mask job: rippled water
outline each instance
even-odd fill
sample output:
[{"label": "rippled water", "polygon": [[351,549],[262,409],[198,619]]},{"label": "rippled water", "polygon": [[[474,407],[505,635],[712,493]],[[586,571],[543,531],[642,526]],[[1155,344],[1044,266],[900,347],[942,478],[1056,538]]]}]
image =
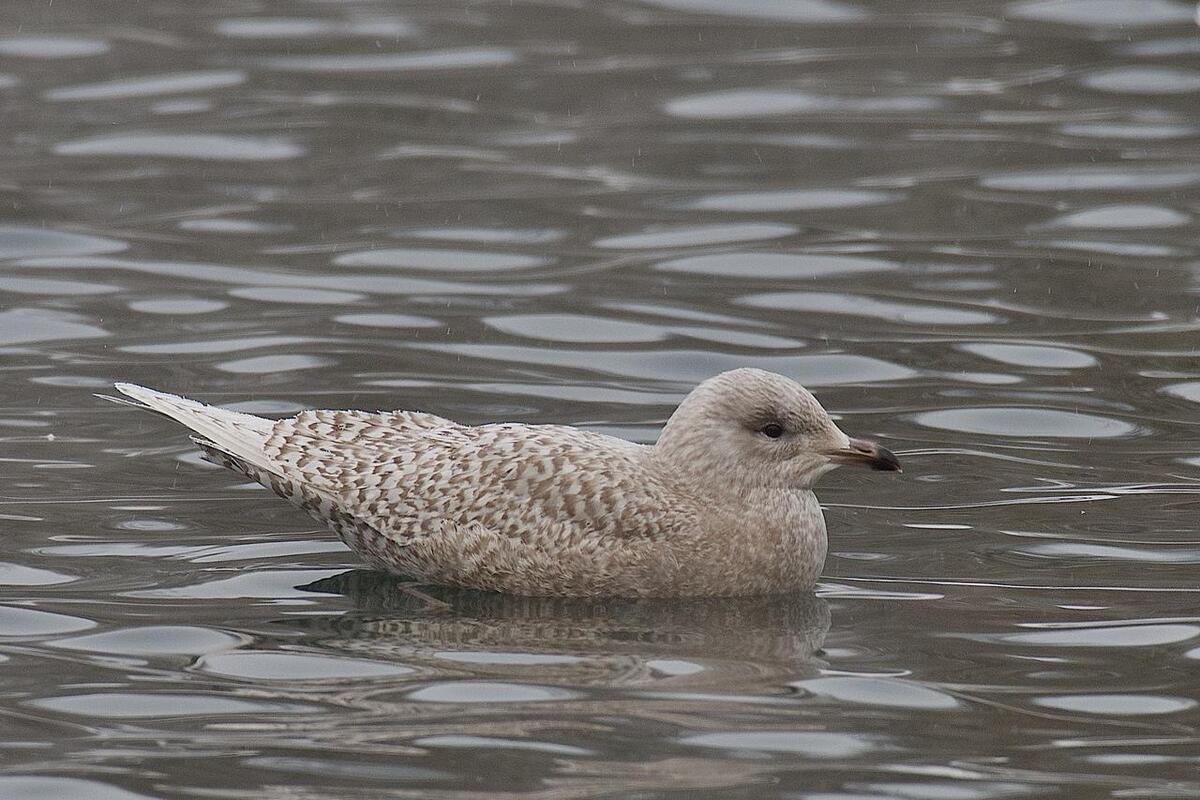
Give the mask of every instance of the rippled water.
[{"label": "rippled water", "polygon": [[[1200,461],[1199,273],[1200,51],[1191,5],[1171,0],[1047,0],[890,3],[880,0],[663,0],[581,3],[57,3],[5,3],[0,49],[0,368],[0,525],[0,796],[19,798],[614,797],[955,798],[1200,797],[1197,691]],[[430,590],[445,606],[405,593],[285,504],[200,461],[178,427],[92,398],[117,378],[264,414],[310,407],[422,408],[464,420],[564,421],[647,442],[692,383],[739,364],[781,370],[811,385],[848,431],[877,438],[903,455],[903,476],[837,472],[824,482],[832,549],[817,596],[697,602],[556,602]]]}]

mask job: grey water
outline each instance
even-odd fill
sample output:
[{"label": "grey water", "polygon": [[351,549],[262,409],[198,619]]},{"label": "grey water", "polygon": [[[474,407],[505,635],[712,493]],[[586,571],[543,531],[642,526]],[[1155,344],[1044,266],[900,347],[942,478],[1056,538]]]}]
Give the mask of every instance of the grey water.
[{"label": "grey water", "polygon": [[[5,1],[0,13],[0,797],[11,798],[778,798],[817,800],[1040,798],[1188,798],[1200,796],[1200,61],[1194,6],[1172,0],[596,0],[115,3]],[[179,427],[92,396],[123,379],[270,416],[309,407],[420,408],[465,421],[567,422],[646,443],[696,381],[741,364],[774,369],[804,381],[852,434],[873,437],[902,455],[903,476],[837,471],[822,481],[831,552],[815,595],[702,601],[553,601],[427,589],[443,606],[405,592],[281,500],[201,461]]]}]

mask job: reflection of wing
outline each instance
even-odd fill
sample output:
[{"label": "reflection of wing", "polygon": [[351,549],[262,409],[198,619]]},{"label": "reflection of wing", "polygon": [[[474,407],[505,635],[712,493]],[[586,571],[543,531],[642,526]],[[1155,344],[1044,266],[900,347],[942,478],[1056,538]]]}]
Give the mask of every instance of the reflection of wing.
[{"label": "reflection of wing", "polygon": [[[471,653],[472,670],[489,672],[499,679],[525,660],[538,664],[539,681],[607,685],[649,684],[751,688],[746,682],[776,691],[781,684],[810,676],[822,665],[817,657],[830,624],[828,604],[814,595],[680,600],[623,599],[581,600],[511,596],[469,590],[421,586],[422,591],[450,607],[433,606],[387,573],[354,570],[298,588],[303,590],[344,595],[357,606],[358,613],[312,618],[300,624],[321,629],[323,644],[411,663],[426,662],[430,668],[443,672],[453,661],[453,652]],[[499,654],[489,663],[488,653]]]}]

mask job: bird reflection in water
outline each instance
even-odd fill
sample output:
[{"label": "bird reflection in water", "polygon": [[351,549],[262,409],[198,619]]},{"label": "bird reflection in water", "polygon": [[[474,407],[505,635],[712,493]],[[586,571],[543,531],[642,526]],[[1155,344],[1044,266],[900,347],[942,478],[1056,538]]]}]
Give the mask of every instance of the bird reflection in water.
[{"label": "bird reflection in water", "polygon": [[423,585],[414,593],[411,584],[381,571],[353,570],[298,587],[306,591],[343,595],[354,603],[354,610],[342,615],[299,618],[292,623],[305,625],[324,647],[344,648],[357,654],[399,659],[412,666],[424,665],[441,673],[460,665],[476,675],[511,678],[515,667],[538,664],[537,681],[593,685],[653,684],[657,688],[719,689],[781,693],[787,682],[810,676],[821,666],[820,650],[831,621],[827,602],[810,593],[738,598],[581,600],[568,598],[528,597]]}]

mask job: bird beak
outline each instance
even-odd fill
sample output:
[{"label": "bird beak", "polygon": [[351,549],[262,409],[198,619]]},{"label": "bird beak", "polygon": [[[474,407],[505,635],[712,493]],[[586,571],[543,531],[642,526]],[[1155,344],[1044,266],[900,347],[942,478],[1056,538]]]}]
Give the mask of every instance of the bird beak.
[{"label": "bird beak", "polygon": [[892,452],[871,441],[862,439],[850,439],[847,447],[824,452],[832,463],[848,465],[868,467],[875,470],[902,472],[900,462]]}]

